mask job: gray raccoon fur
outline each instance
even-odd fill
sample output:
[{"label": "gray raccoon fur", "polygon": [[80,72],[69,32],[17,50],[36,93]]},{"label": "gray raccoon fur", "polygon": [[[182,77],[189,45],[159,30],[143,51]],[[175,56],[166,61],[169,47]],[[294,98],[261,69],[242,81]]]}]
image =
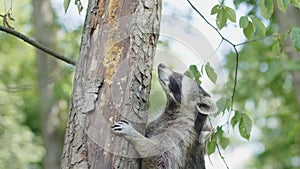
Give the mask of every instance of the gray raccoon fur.
[{"label": "gray raccoon fur", "polygon": [[128,140],[135,148],[143,160],[143,168],[148,169],[197,169],[202,169],[198,166],[205,168],[203,147],[199,141],[199,137],[208,114],[211,114],[215,109],[215,103],[210,99],[210,95],[201,88],[196,82],[185,76],[178,73],[174,72],[161,63],[158,67],[159,80],[167,96],[167,104],[162,114],[155,120],[147,124],[146,136],[141,134],[133,128],[131,124],[126,120],[122,120],[112,125],[112,131]]}]

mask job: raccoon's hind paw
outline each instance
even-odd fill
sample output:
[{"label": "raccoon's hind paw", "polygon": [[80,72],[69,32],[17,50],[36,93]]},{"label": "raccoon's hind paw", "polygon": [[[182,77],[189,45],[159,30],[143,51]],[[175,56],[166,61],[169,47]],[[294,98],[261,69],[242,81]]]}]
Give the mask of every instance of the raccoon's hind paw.
[{"label": "raccoon's hind paw", "polygon": [[112,130],[113,133],[121,135],[129,134],[130,132],[130,131],[134,130],[131,124],[126,120],[121,120],[115,123],[111,126]]}]

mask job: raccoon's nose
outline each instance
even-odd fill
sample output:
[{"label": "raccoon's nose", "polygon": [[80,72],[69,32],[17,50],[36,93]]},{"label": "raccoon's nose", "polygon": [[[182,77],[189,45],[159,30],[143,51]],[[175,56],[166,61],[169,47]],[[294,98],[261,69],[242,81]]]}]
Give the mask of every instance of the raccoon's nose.
[{"label": "raccoon's nose", "polygon": [[162,63],[161,62],[158,66],[158,68],[166,68],[166,66]]}]

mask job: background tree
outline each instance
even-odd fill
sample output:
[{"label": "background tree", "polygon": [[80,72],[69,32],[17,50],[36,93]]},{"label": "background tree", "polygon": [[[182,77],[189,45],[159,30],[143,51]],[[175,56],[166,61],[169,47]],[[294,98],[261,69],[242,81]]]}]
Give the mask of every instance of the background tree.
[{"label": "background tree", "polygon": [[[49,77],[56,73],[54,70],[60,69],[55,58],[51,57],[46,53],[36,48],[37,81],[38,80],[39,111],[41,119],[40,120],[42,135],[45,147],[46,152],[44,159],[44,169],[56,169],[60,167],[61,154],[63,145],[64,131],[61,127],[62,118],[60,118],[60,114],[57,101],[55,99],[54,86],[55,88],[54,81],[49,81]],[[34,30],[34,36],[37,41],[53,49],[57,49],[56,47],[57,39],[57,35],[54,12],[51,6],[51,0],[33,0],[32,2],[33,10],[32,15]]]}]

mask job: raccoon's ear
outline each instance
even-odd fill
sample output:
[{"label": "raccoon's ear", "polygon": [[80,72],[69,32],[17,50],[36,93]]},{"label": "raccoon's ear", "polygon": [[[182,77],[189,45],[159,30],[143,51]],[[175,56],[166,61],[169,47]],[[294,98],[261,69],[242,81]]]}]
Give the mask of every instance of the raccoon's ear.
[{"label": "raccoon's ear", "polygon": [[203,97],[203,95],[200,99],[199,103],[198,101],[196,107],[198,111],[202,114],[210,115],[211,114],[215,113],[216,109],[216,105],[214,101],[212,101],[210,97],[206,96]]}]

